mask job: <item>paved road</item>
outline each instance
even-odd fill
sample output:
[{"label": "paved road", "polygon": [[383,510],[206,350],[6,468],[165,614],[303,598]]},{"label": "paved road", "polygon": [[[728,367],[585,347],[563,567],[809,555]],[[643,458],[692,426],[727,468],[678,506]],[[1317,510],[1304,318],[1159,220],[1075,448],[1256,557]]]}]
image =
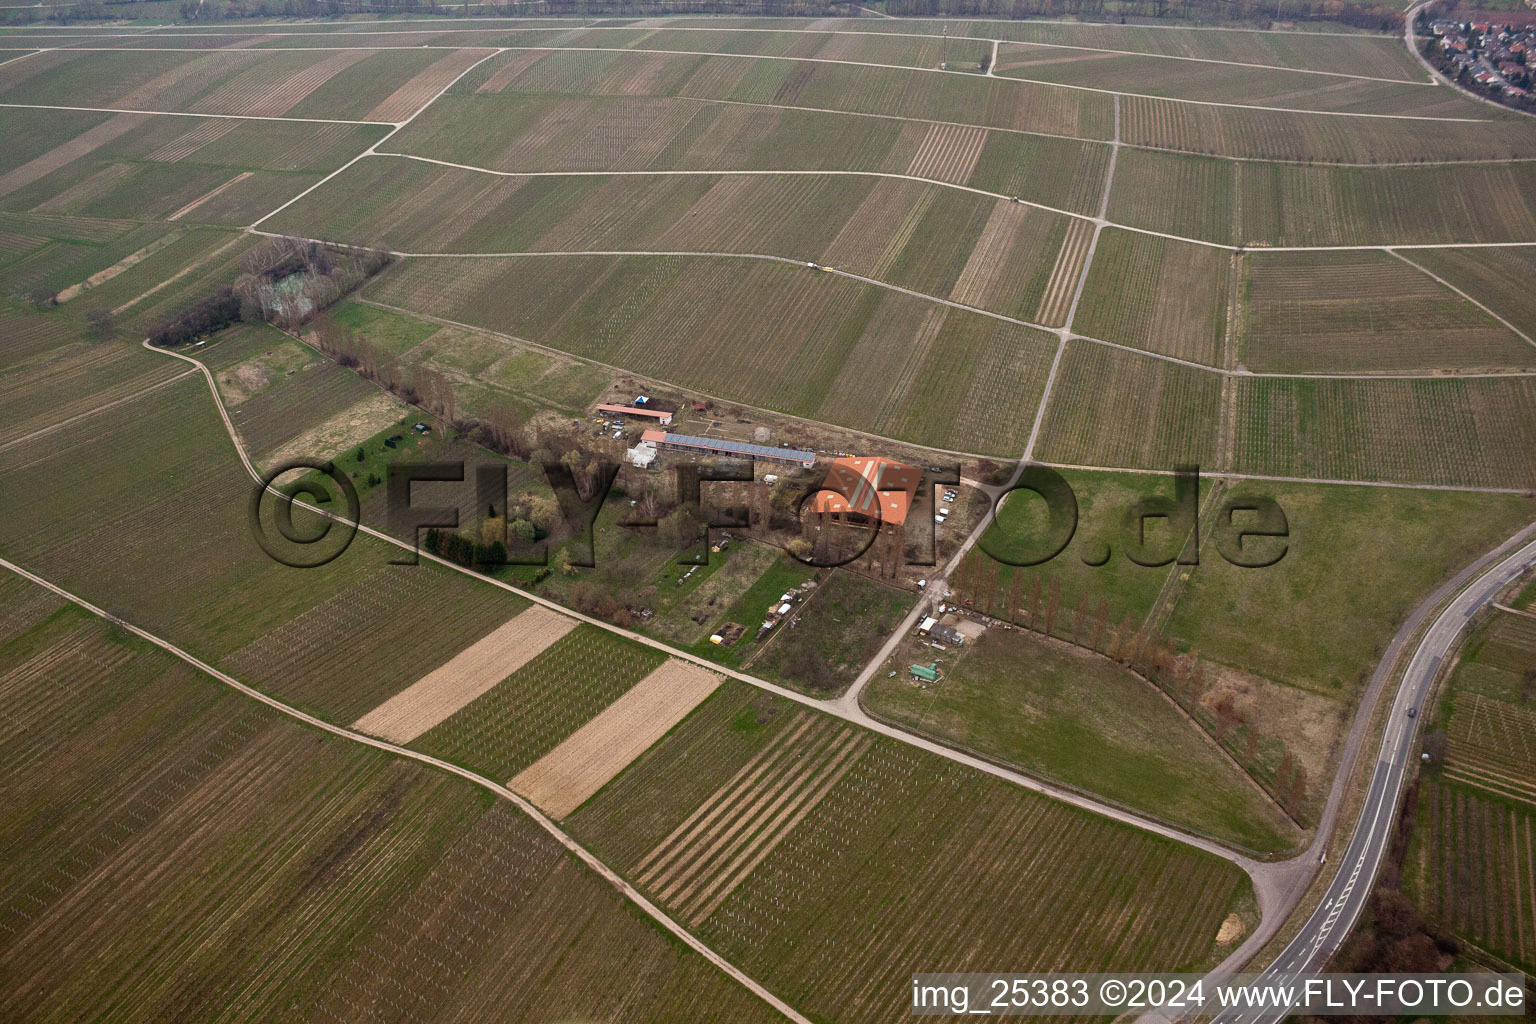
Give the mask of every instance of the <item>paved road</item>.
[{"label": "paved road", "polygon": [[[1301,929],[1263,973],[1265,980],[1281,981],[1301,973],[1323,970],[1358,920],[1393,834],[1400,795],[1419,750],[1415,741],[1418,719],[1408,717],[1408,709],[1421,706],[1442,662],[1477,610],[1492,603],[1496,594],[1536,562],[1536,527],[1534,523],[1441,586],[1421,605],[1399,631],[1377,669],[1358,714],[1316,838],[1306,857],[1291,863],[1298,868],[1286,898],[1293,908],[1304,895],[1347,796],[1348,782],[1378,698],[1402,650],[1434,608],[1454,596],[1424,632],[1396,691],[1356,830],[1321,901]],[[1258,946],[1265,944],[1288,913],[1282,910],[1217,970],[1236,971]],[[1217,1024],[1279,1024],[1284,1012],[1230,1011],[1216,1016]]]},{"label": "paved road", "polygon": [[1449,87],[1463,95],[1500,110],[1522,114],[1526,116],[1536,116],[1529,112],[1507,106],[1479,93],[1463,88],[1455,83],[1424,57],[1419,48],[1414,23],[1420,12],[1435,0],[1426,0],[1406,11],[1403,41],[1412,55],[1430,74],[1432,81]]}]

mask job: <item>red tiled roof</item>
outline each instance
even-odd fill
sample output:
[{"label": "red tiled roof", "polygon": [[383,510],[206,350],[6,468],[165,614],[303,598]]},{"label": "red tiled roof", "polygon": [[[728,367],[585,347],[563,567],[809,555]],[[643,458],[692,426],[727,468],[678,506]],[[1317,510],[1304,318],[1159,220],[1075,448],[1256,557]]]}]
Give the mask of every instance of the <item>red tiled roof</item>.
[{"label": "red tiled roof", "polygon": [[817,493],[813,507],[816,512],[837,513],[850,512],[872,519],[877,517],[887,524],[898,525],[904,523],[921,481],[922,469],[877,456],[838,458],[830,465],[822,490]]}]

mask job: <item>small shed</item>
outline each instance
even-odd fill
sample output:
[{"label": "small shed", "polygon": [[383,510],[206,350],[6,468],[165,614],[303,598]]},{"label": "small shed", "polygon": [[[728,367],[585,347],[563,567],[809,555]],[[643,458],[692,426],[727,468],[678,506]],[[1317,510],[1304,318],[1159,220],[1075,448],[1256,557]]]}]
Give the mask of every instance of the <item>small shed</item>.
[{"label": "small shed", "polygon": [[918,630],[920,634],[926,635],[932,631],[937,624],[938,620],[932,616],[928,616],[923,619],[919,625]]},{"label": "small shed", "polygon": [[938,680],[937,664],[936,662],[926,666],[914,664],[909,667],[911,674],[915,678],[929,682],[934,682]]}]

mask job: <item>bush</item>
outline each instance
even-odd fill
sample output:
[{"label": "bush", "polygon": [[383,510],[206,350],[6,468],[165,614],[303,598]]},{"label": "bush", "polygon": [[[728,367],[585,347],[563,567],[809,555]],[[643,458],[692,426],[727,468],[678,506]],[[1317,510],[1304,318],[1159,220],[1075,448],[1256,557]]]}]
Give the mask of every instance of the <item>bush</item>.
[{"label": "bush", "polygon": [[172,347],[182,345],[213,333],[241,320],[241,303],[231,287],[224,286],[211,296],[178,314],[170,321],[149,334],[150,343],[158,347]]}]

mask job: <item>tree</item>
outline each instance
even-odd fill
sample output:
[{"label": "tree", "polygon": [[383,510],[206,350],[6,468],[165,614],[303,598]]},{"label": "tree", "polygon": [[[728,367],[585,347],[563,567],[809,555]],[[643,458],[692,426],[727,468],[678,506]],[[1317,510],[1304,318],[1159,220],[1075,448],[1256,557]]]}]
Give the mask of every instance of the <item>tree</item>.
[{"label": "tree", "polygon": [[552,495],[530,495],[528,502],[528,517],[532,523],[547,533],[552,532],[561,515],[558,502]]},{"label": "tree", "polygon": [[114,319],[113,314],[110,309],[95,308],[86,312],[84,319],[91,337],[104,338],[109,336],[113,333]]},{"label": "tree", "polygon": [[1060,584],[1057,577],[1050,575],[1048,583],[1048,600],[1043,633],[1051,635],[1055,627],[1060,608]]},{"label": "tree", "polygon": [[1107,599],[1100,599],[1096,615],[1093,648],[1100,651],[1104,651],[1104,636],[1107,626],[1108,605]]},{"label": "tree", "polygon": [[505,544],[507,537],[507,524],[504,519],[492,516],[482,517],[480,535],[482,545]]}]

